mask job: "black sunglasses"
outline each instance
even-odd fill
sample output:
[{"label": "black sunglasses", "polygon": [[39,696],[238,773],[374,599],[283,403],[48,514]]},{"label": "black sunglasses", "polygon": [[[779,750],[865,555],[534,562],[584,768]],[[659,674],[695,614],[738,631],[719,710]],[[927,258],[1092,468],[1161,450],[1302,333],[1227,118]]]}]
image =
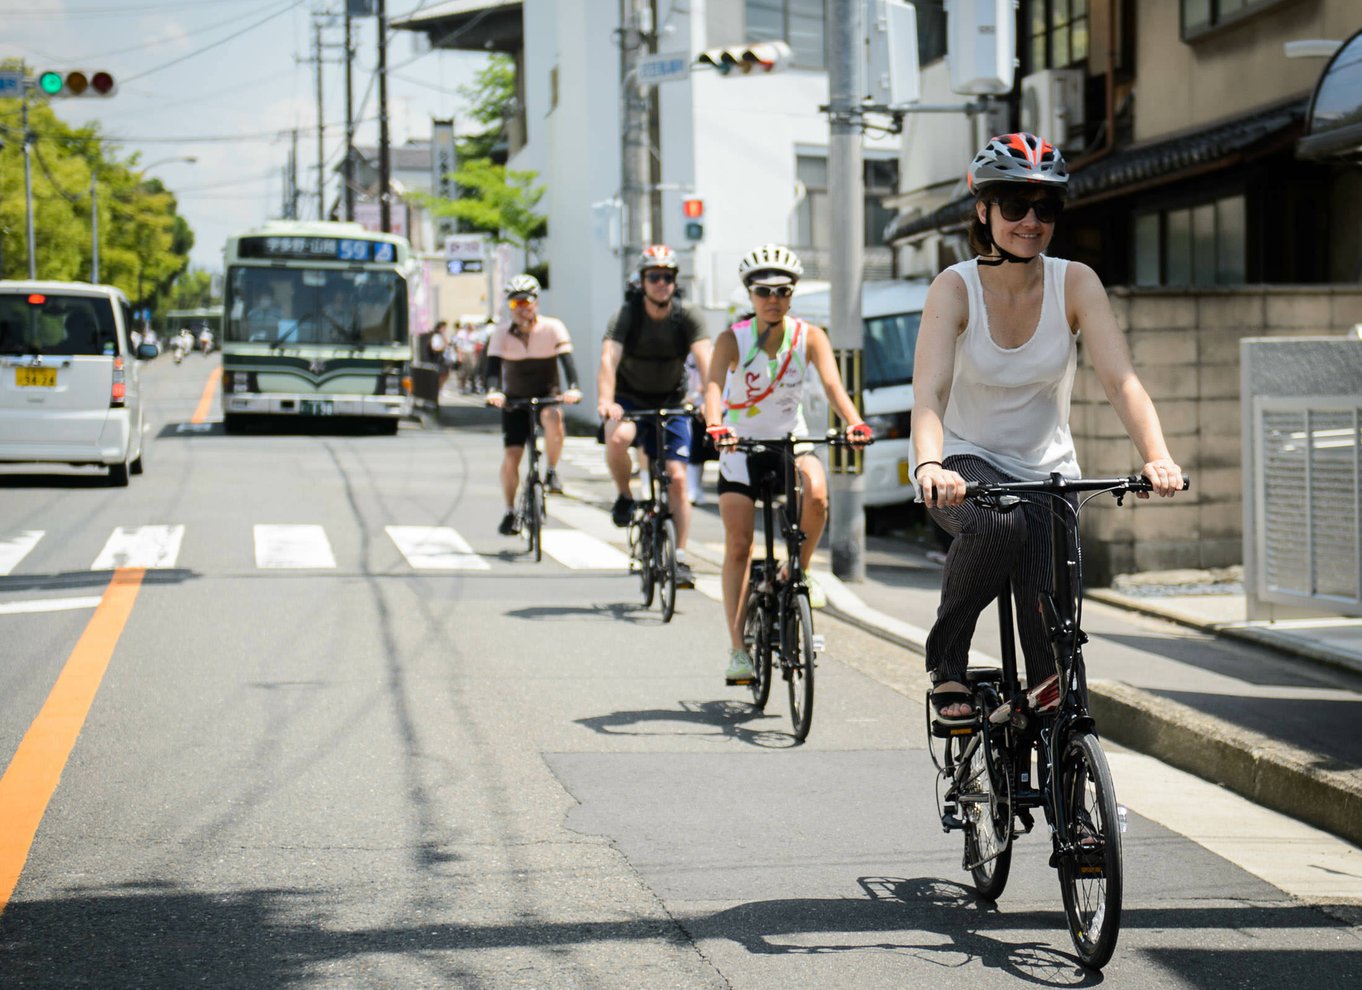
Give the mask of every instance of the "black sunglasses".
[{"label": "black sunglasses", "polygon": [[661,283],[674,284],[677,279],[675,272],[665,271],[650,271],[644,276],[649,283]]},{"label": "black sunglasses", "polygon": [[761,298],[766,298],[775,297],[783,299],[790,298],[794,291],[792,286],[767,286],[759,285],[752,287],[752,292],[757,296]]},{"label": "black sunglasses", "polygon": [[1035,199],[1020,195],[998,197],[995,201],[1003,218],[1009,222],[1020,222],[1033,208],[1037,220],[1042,223],[1055,223],[1063,208],[1063,200],[1054,196],[1045,196]]}]

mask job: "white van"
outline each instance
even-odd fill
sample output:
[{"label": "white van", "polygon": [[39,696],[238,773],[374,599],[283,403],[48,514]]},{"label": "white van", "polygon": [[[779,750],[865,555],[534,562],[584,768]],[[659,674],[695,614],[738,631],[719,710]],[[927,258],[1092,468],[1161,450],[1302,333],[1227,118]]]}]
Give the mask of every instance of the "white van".
[{"label": "white van", "polygon": [[111,286],[82,283],[33,281],[0,281],[0,463],[54,463],[107,466],[110,485],[127,486],[130,474],[143,473],[143,418],[138,360],[155,357],[159,349],[150,342],[132,346],[130,304],[121,291]]},{"label": "white van", "polygon": [[[875,441],[864,454],[864,506],[874,508],[912,501],[915,496],[909,467],[914,358],[921,316],[930,283],[926,279],[865,282],[862,287],[862,316],[864,323],[862,414],[875,433]],[[821,290],[794,295],[791,314],[828,329],[830,317],[830,290]],[[827,417],[825,399],[809,419],[810,429],[816,432]],[[833,344],[837,346],[835,331],[830,331]]]}]

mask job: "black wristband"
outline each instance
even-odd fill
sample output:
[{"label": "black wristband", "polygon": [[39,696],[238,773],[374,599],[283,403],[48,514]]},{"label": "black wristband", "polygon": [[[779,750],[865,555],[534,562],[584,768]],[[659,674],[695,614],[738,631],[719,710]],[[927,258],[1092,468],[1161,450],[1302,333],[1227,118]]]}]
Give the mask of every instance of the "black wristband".
[{"label": "black wristband", "polygon": [[917,473],[922,466],[933,465],[944,467],[940,461],[932,460],[918,462],[914,469],[914,478],[917,479]]}]

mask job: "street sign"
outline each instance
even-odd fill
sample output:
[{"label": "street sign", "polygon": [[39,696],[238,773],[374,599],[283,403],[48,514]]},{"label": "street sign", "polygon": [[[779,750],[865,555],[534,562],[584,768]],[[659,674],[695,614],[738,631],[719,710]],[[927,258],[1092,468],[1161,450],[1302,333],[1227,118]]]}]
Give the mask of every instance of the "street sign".
[{"label": "street sign", "polygon": [[690,71],[690,57],[687,52],[650,54],[642,57],[637,62],[638,81],[640,85],[654,85],[663,82],[686,78]]},{"label": "street sign", "polygon": [[22,96],[24,83],[24,73],[19,71],[2,71],[0,75],[0,98],[16,98]]},{"label": "street sign", "polygon": [[[445,256],[447,261],[474,262],[482,262],[486,256],[486,234],[458,234],[445,237]],[[464,271],[469,271],[465,264]]]}]

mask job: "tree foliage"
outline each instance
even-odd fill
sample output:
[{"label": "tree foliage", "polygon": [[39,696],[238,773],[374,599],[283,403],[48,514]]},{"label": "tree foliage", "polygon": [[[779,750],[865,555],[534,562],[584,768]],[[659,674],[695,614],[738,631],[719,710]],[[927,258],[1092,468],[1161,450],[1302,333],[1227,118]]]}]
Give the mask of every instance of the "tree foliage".
[{"label": "tree foliage", "polygon": [[191,268],[178,276],[170,288],[166,308],[170,310],[205,308],[212,305],[212,275],[207,269]]},{"label": "tree foliage", "polygon": [[463,195],[454,199],[422,194],[412,195],[435,216],[459,218],[473,230],[488,233],[497,243],[510,243],[528,252],[534,243],[546,234],[546,218],[535,211],[545,192],[544,186],[535,183],[537,172],[512,170],[483,158],[463,163],[453,176]]},{"label": "tree foliage", "polygon": [[467,115],[481,127],[477,132],[462,136],[456,144],[459,160],[466,161],[492,157],[498,143],[502,141],[505,121],[515,108],[515,66],[511,56],[494,53],[483,68],[475,75],[473,84],[459,87],[459,93],[467,108]]},{"label": "tree foliage", "polygon": [[[66,281],[90,279],[92,255],[92,176],[99,234],[99,281],[118,286],[139,306],[160,298],[186,266],[194,234],[177,212],[174,196],[157,180],[141,176],[137,155],[123,158],[100,135],[97,123],[75,128],[62,121],[51,105],[31,96],[29,108],[36,272],[39,278]],[[27,230],[20,99],[0,99],[0,278],[26,278],[28,274]],[[12,61],[2,67],[12,70],[24,68]]]}]

